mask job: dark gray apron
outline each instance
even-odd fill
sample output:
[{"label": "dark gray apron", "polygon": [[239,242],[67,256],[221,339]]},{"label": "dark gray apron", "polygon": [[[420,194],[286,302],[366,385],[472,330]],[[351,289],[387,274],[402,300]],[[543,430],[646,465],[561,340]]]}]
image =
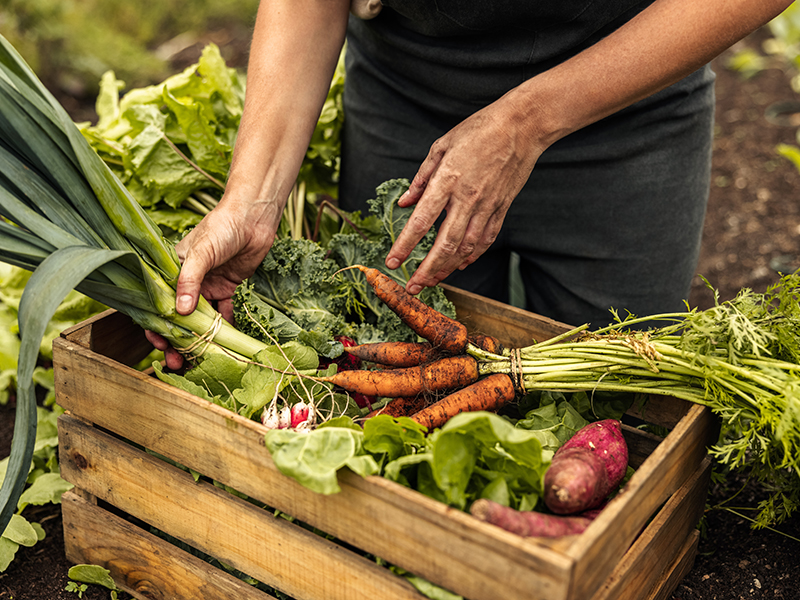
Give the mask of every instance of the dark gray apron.
[{"label": "dark gray apron", "polygon": [[[709,184],[713,105],[713,73],[706,67],[667,89],[557,142],[542,155],[524,189],[512,204],[499,237],[487,253],[463,272],[456,272],[447,282],[502,301],[508,301],[508,264],[511,251],[520,255],[520,273],[525,287],[526,308],[568,323],[601,326],[610,320],[609,307],[642,315],[680,309],[689,291],[697,261]],[[382,181],[399,177],[413,178],[433,141],[469,115],[497,99],[509,89],[579,52],[621,25],[651,3],[620,0],[567,0],[559,2],[425,0],[387,1],[379,17],[366,22],[351,17],[348,40],[341,192],[343,208],[366,210],[366,201]]]}]

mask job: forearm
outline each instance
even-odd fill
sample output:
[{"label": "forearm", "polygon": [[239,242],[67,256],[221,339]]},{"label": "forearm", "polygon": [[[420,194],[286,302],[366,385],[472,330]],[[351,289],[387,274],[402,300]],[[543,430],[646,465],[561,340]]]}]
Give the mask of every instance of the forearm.
[{"label": "forearm", "polygon": [[544,148],[568,134],[605,117],[674,83],[710,61],[734,43],[770,20],[792,3],[788,0],[658,0],[628,23],[590,48],[558,66],[530,80],[511,92],[508,98],[516,109],[521,126],[530,128],[532,136],[543,141]]},{"label": "forearm", "polygon": [[344,40],[348,13],[349,2],[341,0],[262,0],[259,7],[249,58],[245,107],[237,139],[224,202],[263,204],[273,213],[280,213],[296,177],[327,93]]}]

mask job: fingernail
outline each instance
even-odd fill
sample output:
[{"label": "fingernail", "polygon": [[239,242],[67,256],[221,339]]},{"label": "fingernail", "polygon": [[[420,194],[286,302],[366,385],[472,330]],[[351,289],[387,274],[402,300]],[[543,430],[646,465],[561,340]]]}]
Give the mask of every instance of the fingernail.
[{"label": "fingernail", "polygon": [[386,260],[386,267],[392,270],[396,269],[400,266],[401,262],[396,258],[391,258]]},{"label": "fingernail", "polygon": [[409,294],[415,295],[421,292],[422,291],[422,287],[416,284],[413,284],[409,286],[407,290]]},{"label": "fingernail", "polygon": [[187,294],[181,294],[177,299],[176,304],[176,308],[179,313],[184,314],[190,312],[192,308],[192,297]]}]

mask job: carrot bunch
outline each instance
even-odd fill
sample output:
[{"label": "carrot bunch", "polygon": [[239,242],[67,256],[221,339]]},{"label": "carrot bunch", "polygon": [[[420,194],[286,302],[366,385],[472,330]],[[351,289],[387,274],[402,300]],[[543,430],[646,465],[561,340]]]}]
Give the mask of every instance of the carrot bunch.
[{"label": "carrot bunch", "polygon": [[346,347],[345,351],[365,362],[373,363],[378,368],[341,371],[320,379],[354,394],[392,398],[384,407],[367,415],[388,414],[395,417],[408,416],[431,430],[442,425],[453,416],[465,411],[496,410],[515,398],[516,390],[510,375],[498,372],[483,378],[477,359],[468,353],[470,346],[494,354],[502,354],[502,346],[491,336],[469,336],[466,326],[430,307],[406,291],[401,285],[377,269],[358,265],[351,267],[361,271],[379,299],[426,342],[383,342]]}]

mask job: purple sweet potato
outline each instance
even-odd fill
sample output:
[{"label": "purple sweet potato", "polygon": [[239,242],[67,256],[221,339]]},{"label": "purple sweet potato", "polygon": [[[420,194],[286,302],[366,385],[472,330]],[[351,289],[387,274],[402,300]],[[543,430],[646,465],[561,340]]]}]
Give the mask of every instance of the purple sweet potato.
[{"label": "purple sweet potato", "polygon": [[469,512],[478,519],[495,525],[515,534],[525,537],[542,537],[551,538],[582,533],[593,520],[584,516],[569,516],[555,515],[534,511],[519,511],[502,505],[487,499],[480,499],[473,502]]},{"label": "purple sweet potato", "polygon": [[592,423],[581,429],[556,452],[545,476],[544,484],[545,488],[544,502],[552,512],[562,515],[578,513],[599,506],[610,492],[619,485],[626,473],[628,461],[628,450],[618,421],[611,419]]}]

